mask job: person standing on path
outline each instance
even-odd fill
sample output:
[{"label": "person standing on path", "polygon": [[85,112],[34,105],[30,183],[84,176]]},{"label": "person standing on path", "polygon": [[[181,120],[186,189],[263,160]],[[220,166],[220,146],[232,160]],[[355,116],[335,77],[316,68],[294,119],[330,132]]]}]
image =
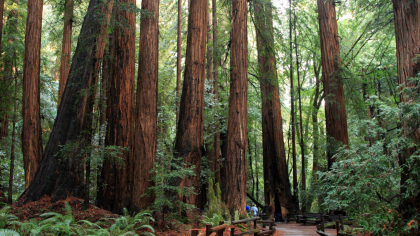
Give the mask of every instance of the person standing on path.
[{"label": "person standing on path", "polygon": [[250,210],[252,211],[250,212],[254,212],[254,216],[257,216],[258,212],[258,209],[254,203],[253,208],[252,206]]}]

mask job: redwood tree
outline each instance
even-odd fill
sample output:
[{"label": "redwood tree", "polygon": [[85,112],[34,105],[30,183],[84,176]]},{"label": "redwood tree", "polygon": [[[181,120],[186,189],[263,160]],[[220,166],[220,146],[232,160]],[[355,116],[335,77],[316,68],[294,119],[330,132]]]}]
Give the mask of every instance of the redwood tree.
[{"label": "redwood tree", "polygon": [[229,109],[228,127],[227,136],[227,149],[226,172],[226,203],[228,208],[232,214],[236,209],[241,214],[245,214],[246,199],[247,163],[246,157],[247,149],[247,121],[248,69],[248,51],[247,28],[247,0],[232,0],[232,21],[231,44],[231,79],[230,86]]},{"label": "redwood tree", "polygon": [[180,102],[179,102],[181,90],[181,68],[182,52],[181,48],[182,40],[181,35],[182,15],[182,0],[178,0],[178,12],[177,33],[177,70],[176,99],[176,122],[178,122],[179,118],[179,116]]},{"label": "redwood tree", "polygon": [[23,121],[22,134],[22,149],[24,162],[25,176],[25,183],[27,188],[34,177],[42,158],[42,134],[40,114],[40,58],[41,36],[43,1],[41,0],[32,0],[28,2],[27,18],[25,40],[25,48],[23,68],[22,117]]},{"label": "redwood tree", "polygon": [[61,61],[60,68],[59,91],[59,105],[61,100],[61,99],[67,79],[70,67],[71,49],[72,26],[73,20],[73,0],[65,0],[64,23],[62,46]]},{"label": "redwood tree", "polygon": [[[121,147],[128,147],[131,151],[125,151],[119,156],[120,160],[117,161],[111,158],[106,158],[103,165],[101,175],[103,183],[99,188],[98,201],[98,205],[115,213],[122,213],[123,209],[131,206],[132,170],[133,161],[132,146],[133,148],[134,110],[134,88],[135,66],[135,15],[133,9],[135,5],[135,1],[131,0],[120,0],[115,6],[115,20],[117,23],[113,31],[111,56],[112,54],[111,74],[108,81],[110,89],[110,94],[108,98],[109,105],[107,115],[108,124],[105,142],[106,146],[113,145]],[[120,4],[124,4],[124,7],[119,8]]]},{"label": "redwood tree", "polygon": [[[174,156],[179,157],[188,164],[195,166],[194,170],[195,176],[178,180],[177,185],[189,187],[193,187],[197,193],[200,188],[200,181],[201,159],[203,152],[203,138],[204,100],[205,66],[207,28],[207,18],[208,2],[204,0],[191,1],[190,13],[188,19],[188,28],[187,47],[184,76],[177,133],[175,141]],[[197,199],[196,195],[191,195],[185,198],[185,202],[189,204],[197,205]]]},{"label": "redwood tree", "polygon": [[290,212],[294,211],[298,209],[294,201],[289,180],[285,154],[279,93],[274,44],[272,10],[271,3],[263,1],[254,1],[256,31],[257,39],[258,60],[260,71],[260,83],[262,102],[262,122],[263,144],[263,164],[265,188],[264,187],[265,197],[265,202],[270,204],[275,207],[276,211],[280,211],[280,206],[285,207]]},{"label": "redwood tree", "polygon": [[345,104],[343,83],[342,80],[340,50],[339,39],[335,7],[335,3],[331,1],[317,0],[320,35],[321,54],[322,66],[322,76],[324,83],[325,105],[325,111],[327,135],[327,145],[328,167],[330,169],[334,161],[333,156],[336,152],[337,148],[343,144],[347,146],[349,144]]},{"label": "redwood tree", "polygon": [[[92,76],[99,66],[99,59],[103,58],[104,46],[104,40],[108,31],[108,24],[110,9],[112,9],[112,0],[109,2],[103,2],[99,0],[91,0],[80,33],[77,46],[69,73],[67,85],[63,93],[62,102],[59,107],[57,115],[50,138],[45,150],[41,165],[38,169],[33,180],[22,196],[25,202],[38,200],[45,195],[50,195],[53,200],[64,199],[70,195],[82,198],[84,194],[83,161],[83,156],[78,155],[80,148],[82,148],[81,139],[92,108],[92,103],[87,100],[92,97],[90,91],[95,84],[95,76]],[[90,140],[84,140],[83,143],[90,143]],[[101,17],[105,15],[108,17]]]},{"label": "redwood tree", "polygon": [[156,156],[157,134],[157,111],[158,89],[158,36],[159,30],[158,26],[159,12],[159,0],[142,0],[142,9],[150,12],[154,16],[142,17],[140,26],[141,30],[140,35],[139,64],[137,88],[136,119],[135,135],[134,156],[133,164],[134,166],[134,178],[132,194],[133,200],[133,210],[145,209],[152,204],[154,200],[154,196],[148,194],[148,188],[154,185],[151,180],[154,175],[151,172],[154,167]]},{"label": "redwood tree", "polygon": [[[416,82],[408,80],[415,77],[420,70],[420,64],[418,58],[420,43],[420,34],[419,30],[420,24],[419,0],[393,0],[393,6],[396,42],[398,77],[398,81],[401,90],[400,97],[400,102],[410,102],[413,98],[404,93],[403,88],[412,88],[417,86]],[[408,162],[412,161],[412,155],[417,151],[417,147],[415,146],[410,148],[406,147],[403,149],[403,153],[399,155],[399,164],[403,167],[403,171],[401,175],[401,194],[404,196],[407,192],[407,185],[411,177],[413,181],[419,182],[418,175],[415,171],[416,165],[411,164],[407,165]],[[404,218],[409,219],[419,213],[420,205],[420,194],[418,193],[409,197],[403,197],[401,202],[400,208]],[[407,142],[411,139],[415,140],[415,143],[419,143],[420,137],[418,130],[413,129],[408,122],[404,122],[400,125],[403,127],[403,133]],[[416,164],[420,162],[417,159]]]}]

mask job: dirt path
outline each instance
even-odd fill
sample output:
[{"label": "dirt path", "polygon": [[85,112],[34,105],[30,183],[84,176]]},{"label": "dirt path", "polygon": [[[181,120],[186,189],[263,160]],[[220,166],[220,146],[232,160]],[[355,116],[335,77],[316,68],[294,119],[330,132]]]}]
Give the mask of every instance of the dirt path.
[{"label": "dirt path", "polygon": [[[319,236],[316,232],[316,226],[312,224],[304,225],[300,223],[277,223],[276,226],[277,230],[280,231],[280,235],[283,236]],[[330,234],[336,235],[336,230],[332,229],[326,229],[326,232]]]}]

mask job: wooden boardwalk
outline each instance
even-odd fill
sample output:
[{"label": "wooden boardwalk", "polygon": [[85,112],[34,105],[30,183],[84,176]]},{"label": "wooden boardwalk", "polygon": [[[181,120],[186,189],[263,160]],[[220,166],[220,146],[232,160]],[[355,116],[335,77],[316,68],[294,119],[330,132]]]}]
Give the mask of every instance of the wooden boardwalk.
[{"label": "wooden boardwalk", "polygon": [[[276,223],[276,227],[279,232],[280,230],[280,235],[283,236],[319,236],[316,232],[316,225],[314,224],[303,225],[303,223]],[[331,235],[336,235],[337,231],[334,229],[326,229],[326,233],[333,234]]]}]

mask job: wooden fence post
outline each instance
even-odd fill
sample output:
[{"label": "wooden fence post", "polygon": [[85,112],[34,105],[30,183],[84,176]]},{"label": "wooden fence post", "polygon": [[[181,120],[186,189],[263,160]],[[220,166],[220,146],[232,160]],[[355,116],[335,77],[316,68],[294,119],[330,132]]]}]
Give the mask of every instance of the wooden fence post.
[{"label": "wooden fence post", "polygon": [[[223,233],[225,229],[221,230],[220,229],[217,233],[217,236],[223,236]],[[220,221],[219,224],[219,225],[223,225],[224,223],[224,221]]]},{"label": "wooden fence post", "polygon": [[324,232],[325,232],[324,222],[322,220],[321,222],[321,231]]},{"label": "wooden fence post", "polygon": [[339,218],[340,216],[340,227],[341,231],[344,231],[344,220],[342,215],[340,214]]},{"label": "wooden fence post", "polygon": [[[254,220],[254,229],[257,229],[257,220]],[[258,234],[259,233],[254,233],[254,236],[257,236]]]},{"label": "wooden fence post", "polygon": [[206,227],[206,236],[209,236],[212,232],[211,233],[212,229],[211,231],[212,225],[211,224],[207,224]]},{"label": "wooden fence post", "polygon": [[191,232],[191,236],[197,236],[198,234],[198,230],[196,229],[192,229]]}]

